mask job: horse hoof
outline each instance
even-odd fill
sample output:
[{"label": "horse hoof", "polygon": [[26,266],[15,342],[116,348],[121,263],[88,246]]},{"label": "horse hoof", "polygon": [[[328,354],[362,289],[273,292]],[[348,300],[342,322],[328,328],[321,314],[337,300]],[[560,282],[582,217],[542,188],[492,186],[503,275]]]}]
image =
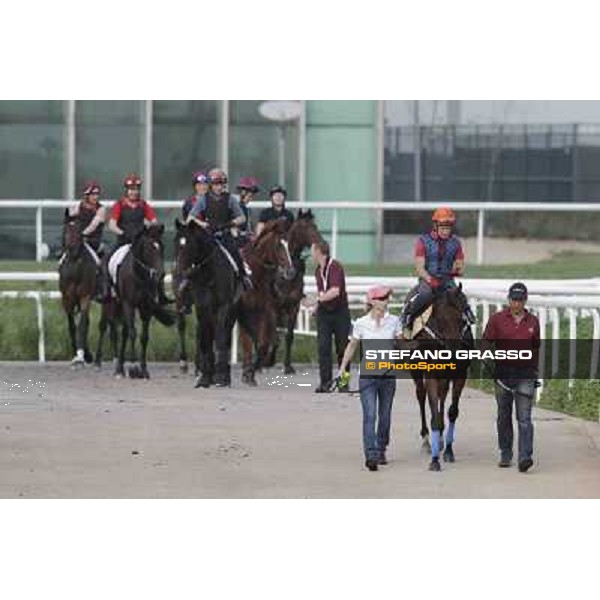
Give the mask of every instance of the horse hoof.
[{"label": "horse hoof", "polygon": [[95,362],[94,365],[94,369],[97,371],[101,371],[101,363]]},{"label": "horse hoof", "polygon": [[179,370],[180,368],[180,373],[185,374],[189,373],[188,372],[188,366],[187,362],[181,361],[180,360],[180,365]]},{"label": "horse hoof", "polygon": [[295,374],[296,372],[295,368],[291,365],[288,365],[284,367],[284,374]]},{"label": "horse hoof", "polygon": [[93,357],[93,356],[90,351],[86,350],[84,353],[84,360],[87,365],[88,365],[92,364],[94,360]]},{"label": "horse hoof", "polygon": [[195,389],[202,388],[209,388],[211,383],[209,377],[203,375],[203,376],[199,377],[194,387]]},{"label": "horse hoof", "polygon": [[147,369],[141,369],[140,372],[140,378],[142,378],[148,380],[151,378]]},{"label": "horse hoof", "polygon": [[441,466],[438,458],[434,458],[431,462],[429,466],[429,471],[436,472],[442,471],[441,470]]},{"label": "horse hoof", "polygon": [[443,454],[444,461],[446,462],[453,463],[455,462],[455,458],[452,447],[451,446],[447,446]]},{"label": "horse hoof", "polygon": [[141,378],[142,376],[140,367],[136,365],[131,367],[128,370],[128,374],[131,379]]}]

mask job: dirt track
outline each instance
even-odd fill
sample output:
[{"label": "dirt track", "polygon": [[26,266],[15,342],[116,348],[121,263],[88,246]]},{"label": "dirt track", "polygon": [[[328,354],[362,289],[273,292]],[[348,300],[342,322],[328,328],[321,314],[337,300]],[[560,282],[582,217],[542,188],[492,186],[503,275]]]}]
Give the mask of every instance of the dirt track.
[{"label": "dirt track", "polygon": [[67,364],[40,366],[34,364],[0,363],[0,498],[166,497],[183,498],[212,497],[317,497],[340,498],[367,497],[539,497],[600,497],[600,426],[543,410],[535,411],[537,463],[529,474],[496,467],[494,399],[469,389],[462,400],[455,447],[457,462],[436,473],[427,472],[428,456],[420,449],[418,409],[409,382],[399,382],[394,408],[390,464],[371,474],[362,465],[360,407],[358,397],[345,395],[315,395],[310,387],[298,387],[297,382],[316,382],[313,369],[302,369],[306,375],[285,380],[278,369],[264,375],[261,386],[252,390],[237,383],[230,390],[193,390],[193,377],[178,374],[176,365],[152,365],[152,381],[114,380],[109,366],[99,374],[90,369],[73,372]]}]

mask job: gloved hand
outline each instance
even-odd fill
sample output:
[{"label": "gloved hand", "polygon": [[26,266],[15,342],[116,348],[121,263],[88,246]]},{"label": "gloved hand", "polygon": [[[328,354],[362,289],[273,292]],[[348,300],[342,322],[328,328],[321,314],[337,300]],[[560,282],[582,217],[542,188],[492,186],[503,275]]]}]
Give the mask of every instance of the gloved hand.
[{"label": "gloved hand", "polygon": [[437,289],[441,284],[440,280],[434,277],[431,277],[430,282],[429,282],[432,289]]}]

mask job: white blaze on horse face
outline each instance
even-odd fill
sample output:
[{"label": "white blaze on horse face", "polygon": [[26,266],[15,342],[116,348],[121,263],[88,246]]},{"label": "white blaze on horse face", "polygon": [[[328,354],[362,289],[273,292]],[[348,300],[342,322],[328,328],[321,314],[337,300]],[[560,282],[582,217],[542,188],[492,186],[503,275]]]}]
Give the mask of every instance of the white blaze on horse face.
[{"label": "white blaze on horse face", "polygon": [[179,242],[180,247],[181,246],[185,246],[187,242],[186,238],[182,237]]},{"label": "white blaze on horse face", "polygon": [[156,250],[160,250],[160,244],[157,242],[153,242],[153,245]]},{"label": "white blaze on horse face", "polygon": [[289,266],[291,267],[292,265],[292,261],[291,256],[289,250],[289,246],[287,241],[282,239],[281,242],[285,250],[288,261]]}]

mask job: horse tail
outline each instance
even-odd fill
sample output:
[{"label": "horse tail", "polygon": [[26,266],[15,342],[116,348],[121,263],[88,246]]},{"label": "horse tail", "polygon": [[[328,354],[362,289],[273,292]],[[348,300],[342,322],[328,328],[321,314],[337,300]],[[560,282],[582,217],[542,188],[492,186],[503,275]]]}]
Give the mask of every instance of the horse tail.
[{"label": "horse tail", "polygon": [[151,307],[152,316],[156,318],[160,323],[168,327],[170,327],[174,325],[176,321],[176,317],[174,313],[167,308],[163,306],[156,303],[153,303]]}]

